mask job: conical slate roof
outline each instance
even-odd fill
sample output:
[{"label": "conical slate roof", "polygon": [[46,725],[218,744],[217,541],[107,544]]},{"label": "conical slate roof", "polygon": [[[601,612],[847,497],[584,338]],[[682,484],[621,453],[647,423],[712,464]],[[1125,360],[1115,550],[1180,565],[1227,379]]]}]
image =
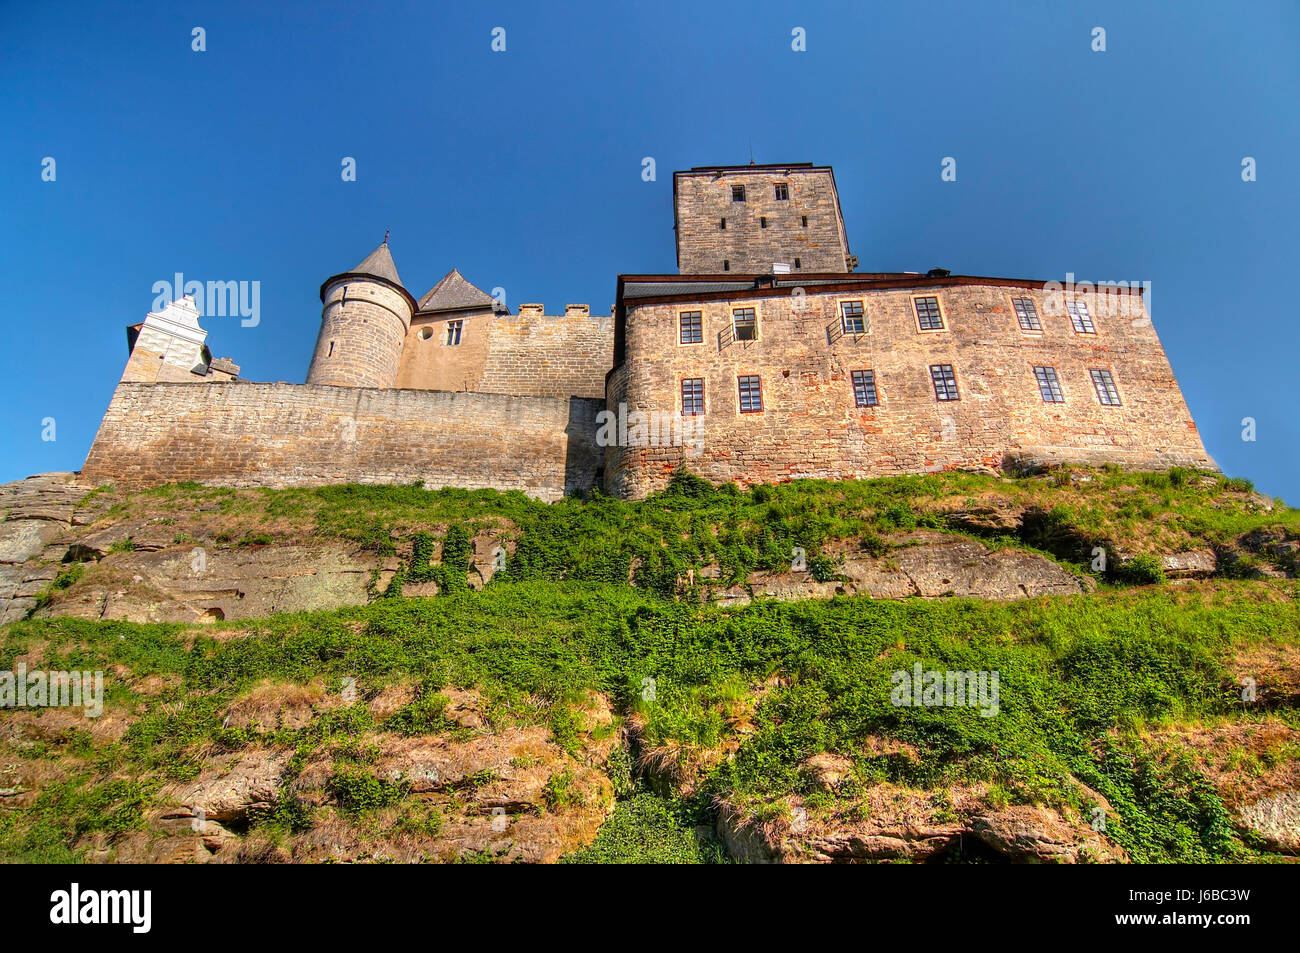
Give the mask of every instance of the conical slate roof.
[{"label": "conical slate roof", "polygon": [[384,279],[397,285],[403,286],[386,241],[385,241],[356,266],[349,273],[367,275]]},{"label": "conical slate roof", "polygon": [[329,277],[321,286],[321,301],[325,300],[326,291],[337,281],[359,278],[371,278],[391,286],[405,297],[414,311],[416,304],[415,299],[403,286],[386,240],[351,270]]},{"label": "conical slate roof", "polygon": [[469,309],[479,307],[491,307],[495,300],[485,292],[475,286],[462,276],[457,269],[453,268],[419,301],[418,312],[428,312]]}]

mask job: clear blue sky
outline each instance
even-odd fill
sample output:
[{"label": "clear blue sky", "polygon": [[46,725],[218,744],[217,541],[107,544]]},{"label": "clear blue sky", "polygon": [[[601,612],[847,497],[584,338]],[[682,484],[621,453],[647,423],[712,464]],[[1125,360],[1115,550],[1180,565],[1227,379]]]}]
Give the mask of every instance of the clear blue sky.
[{"label": "clear blue sky", "polygon": [[[617,273],[674,271],[671,170],[711,163],[804,161],[835,166],[852,248],[864,270],[926,270],[1026,278],[1152,281],[1154,321],[1210,452],[1227,472],[1300,503],[1296,380],[1300,335],[1293,279],[1300,263],[1300,7],[1298,2],[1176,2],[640,3],[223,3],[0,4],[0,267],[6,316],[0,358],[0,480],[80,466],[126,359],[125,325],[141,320],[153,301],[153,283],[173,277],[261,282],[261,325],[245,329],[235,317],[206,319],[213,354],[233,356],[248,379],[303,381],[318,325],[320,281],[355,264],[392,229],[391,248],[405,283],[418,297],[453,265],[482,288],[505,287],[512,308],[525,301],[610,308]],[[958,182],[940,181],[942,157],[958,159]],[[357,182],[340,180],[342,157],[357,158]],[[1242,182],[1242,157],[1256,157],[1258,181]],[[658,181],[641,181],[642,157],[656,158]],[[1092,52],[1091,30],[1105,27],[1107,52]],[[194,26],[206,29],[206,53],[190,50]],[[57,181],[41,181],[43,157],[56,158]],[[506,28],[506,52],[491,51],[491,30]],[[791,50],[793,27],[806,29],[807,52]],[[1257,441],[1240,439],[1245,416],[1257,420]],[[56,419],[56,441],[41,440],[45,417]]]}]

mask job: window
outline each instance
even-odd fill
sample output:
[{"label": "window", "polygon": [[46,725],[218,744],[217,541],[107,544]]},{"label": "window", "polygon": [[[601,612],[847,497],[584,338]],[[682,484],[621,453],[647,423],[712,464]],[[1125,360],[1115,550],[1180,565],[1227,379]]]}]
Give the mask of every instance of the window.
[{"label": "window", "polygon": [[428,340],[432,338],[433,334],[433,328],[428,326],[421,328],[418,335],[420,340]]},{"label": "window", "polygon": [[732,202],[743,202],[746,200],[745,193],[745,187],[742,185],[732,185]]},{"label": "window", "polygon": [[779,183],[774,185],[776,201],[788,201],[789,199],[788,183]]},{"label": "window", "polygon": [[953,367],[947,364],[930,366],[930,371],[937,401],[954,401],[960,399]]},{"label": "window", "polygon": [[874,372],[870,370],[853,370],[851,375],[856,407],[871,407],[878,405],[878,398],[874,378]]},{"label": "window", "polygon": [[919,328],[923,330],[943,330],[944,326],[941,309],[937,297],[930,296],[913,298]]},{"label": "window", "polygon": [[1102,369],[1091,369],[1090,374],[1100,403],[1105,406],[1120,406],[1121,402],[1119,394],[1110,371]]},{"label": "window", "polygon": [[331,341],[329,344],[329,348],[328,357],[332,357],[334,352],[335,342]]},{"label": "window", "polygon": [[740,407],[741,413],[754,413],[762,411],[761,381],[757,375],[738,376]]},{"label": "window", "polygon": [[1067,311],[1071,319],[1075,333],[1096,334],[1095,326],[1090,316],[1086,302],[1082,301],[1071,301],[1066,304]]},{"label": "window", "polygon": [[720,230],[726,230],[727,225],[725,216],[720,219]]},{"label": "window", "polygon": [[702,311],[687,311],[679,314],[679,340],[681,344],[691,344],[702,343],[703,339],[702,332]]},{"label": "window", "polygon": [[764,216],[760,218],[760,224],[761,228],[766,229],[767,227],[767,218]]},{"label": "window", "polygon": [[807,228],[808,226],[808,221],[807,216],[801,216],[801,223],[802,227]]},{"label": "window", "polygon": [[449,346],[458,346],[461,342],[461,338],[463,325],[463,321],[460,320],[448,321],[446,343]]},{"label": "window", "polygon": [[734,338],[738,341],[756,340],[756,316],[754,308],[739,308],[732,311],[733,317]]},{"label": "window", "polygon": [[682,402],[682,416],[696,416],[704,414],[704,379],[683,379],[681,384]]},{"label": "window", "polygon": [[801,269],[801,260],[798,256],[794,260],[794,265],[795,269]]},{"label": "window", "polygon": [[1065,402],[1055,368],[1043,366],[1034,366],[1033,371],[1039,387],[1042,398],[1045,402]]},{"label": "window", "polygon": [[848,334],[860,334],[865,333],[865,317],[863,301],[844,301],[840,303],[841,309],[843,333]]},{"label": "window", "polygon": [[729,260],[723,260],[723,271],[729,271]]},{"label": "window", "polygon": [[1025,297],[1014,297],[1012,302],[1021,331],[1042,331],[1041,322],[1032,299]]}]

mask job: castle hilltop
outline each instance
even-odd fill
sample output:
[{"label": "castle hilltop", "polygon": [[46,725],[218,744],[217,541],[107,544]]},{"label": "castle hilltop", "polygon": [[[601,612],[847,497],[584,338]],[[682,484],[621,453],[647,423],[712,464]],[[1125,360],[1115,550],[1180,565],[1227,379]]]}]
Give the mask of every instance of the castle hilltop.
[{"label": "castle hilltop", "polygon": [[403,284],[387,243],[321,285],[322,320],[304,384],[247,382],[229,358],[212,358],[194,301],[182,297],[128,329],[129,358],[81,473],[81,480],[136,488],[181,481],[245,487],[424,481],[425,486],[512,489],[546,500],[600,486],[613,495],[636,499],[663,488],[680,467],[717,482],[776,482],[805,477],[844,479],[955,469],[1003,469],[1061,463],[1161,468],[1177,465],[1214,469],[1153,327],[1141,290],[929,273],[857,272],[831,168],[806,164],[696,167],[674,175],[677,274],[620,274],[612,314],[592,315],[587,305],[571,304],[554,316],[535,303],[511,311],[453,269],[418,300]]}]

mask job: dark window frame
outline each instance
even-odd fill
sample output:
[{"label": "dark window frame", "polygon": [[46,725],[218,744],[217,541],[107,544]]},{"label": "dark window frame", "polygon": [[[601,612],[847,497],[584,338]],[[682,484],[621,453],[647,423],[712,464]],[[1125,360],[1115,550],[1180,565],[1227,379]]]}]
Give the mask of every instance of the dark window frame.
[{"label": "dark window frame", "polygon": [[682,403],[682,416],[702,416],[706,414],[704,378],[682,378],[680,390]]},{"label": "dark window frame", "polygon": [[[946,323],[943,313],[942,305],[937,295],[927,295],[925,296],[913,296],[912,300],[914,313],[917,323],[918,330],[927,332],[936,331],[947,331]],[[922,302],[934,302],[934,313],[930,314],[930,308],[926,304],[924,316],[922,309]],[[925,322],[929,320],[937,320],[937,325],[928,327]]]},{"label": "dark window frame", "polygon": [[1055,366],[1044,366],[1033,365],[1032,369],[1040,391],[1040,395],[1045,403],[1065,403],[1065,398]]},{"label": "dark window frame", "polygon": [[[758,328],[757,309],[753,307],[740,307],[731,309],[732,331],[734,341],[758,341]],[[738,313],[748,313],[743,325],[738,325],[736,319]],[[741,335],[740,327],[748,328],[752,333],[747,337]]]},{"label": "dark window frame", "polygon": [[789,183],[774,183],[774,193],[776,201],[789,201]]},{"label": "dark window frame", "polygon": [[879,396],[874,375],[874,369],[851,370],[851,381],[856,407],[861,408],[875,407],[879,405]]},{"label": "dark window frame", "polygon": [[[844,334],[852,334],[857,335],[866,333],[865,303],[864,299],[852,299],[839,301],[842,330]],[[859,311],[853,315],[847,314],[845,309],[846,305],[857,305]],[[851,317],[856,319],[857,327],[849,327],[849,321]]]},{"label": "dark window frame", "polygon": [[744,185],[732,185],[731,188],[733,202],[746,202],[746,190]]},{"label": "dark window frame", "polygon": [[679,311],[679,344],[685,345],[703,344],[703,330],[702,311]]},{"label": "dark window frame", "polygon": [[[737,375],[739,412],[743,414],[764,413],[762,380],[760,375],[753,374]],[[745,409],[747,398],[750,404],[750,409]],[[755,398],[758,403],[754,405]]]},{"label": "dark window frame", "polygon": [[1085,300],[1073,300],[1066,303],[1066,309],[1071,321],[1074,332],[1080,334],[1097,334],[1096,327]]},{"label": "dark window frame", "polygon": [[942,402],[960,401],[960,393],[955,374],[954,366],[950,364],[942,364],[938,365],[930,365],[929,369],[936,400]]},{"label": "dark window frame", "polygon": [[1042,323],[1035,304],[1031,298],[1023,296],[1013,296],[1011,300],[1020,330],[1026,332],[1043,332]]},{"label": "dark window frame", "polygon": [[1112,373],[1109,369],[1090,369],[1089,372],[1099,404],[1103,406],[1112,407],[1124,406]]}]

